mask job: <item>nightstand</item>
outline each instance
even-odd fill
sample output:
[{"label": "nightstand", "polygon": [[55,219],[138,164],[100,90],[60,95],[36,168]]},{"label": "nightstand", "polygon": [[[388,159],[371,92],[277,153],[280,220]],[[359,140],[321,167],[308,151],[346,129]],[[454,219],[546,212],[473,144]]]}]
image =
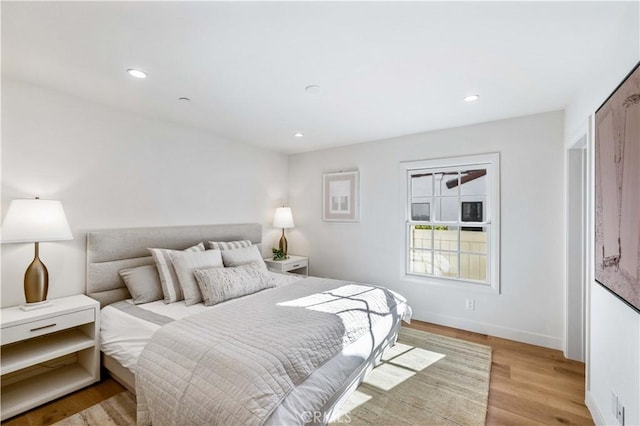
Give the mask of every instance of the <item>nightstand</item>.
[{"label": "nightstand", "polygon": [[268,268],[276,272],[290,272],[299,274],[304,275],[308,275],[308,258],[303,256],[289,255],[289,258],[284,260],[273,260],[273,258],[269,258],[264,260]]},{"label": "nightstand", "polygon": [[50,306],[32,311],[23,311],[16,307],[4,308],[0,310],[1,349],[0,372],[2,376],[1,403],[1,418],[4,420],[47,402],[99,381],[100,376],[99,339],[99,303],[93,299],[83,295],[52,299]]}]

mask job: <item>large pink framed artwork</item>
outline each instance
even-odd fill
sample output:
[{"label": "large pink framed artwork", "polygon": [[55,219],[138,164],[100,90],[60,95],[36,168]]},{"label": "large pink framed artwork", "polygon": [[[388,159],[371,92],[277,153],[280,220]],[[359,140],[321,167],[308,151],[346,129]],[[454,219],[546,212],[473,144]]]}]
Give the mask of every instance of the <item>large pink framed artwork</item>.
[{"label": "large pink framed artwork", "polygon": [[628,305],[640,313],[640,64],[638,64],[597,111],[595,115],[595,279]]}]

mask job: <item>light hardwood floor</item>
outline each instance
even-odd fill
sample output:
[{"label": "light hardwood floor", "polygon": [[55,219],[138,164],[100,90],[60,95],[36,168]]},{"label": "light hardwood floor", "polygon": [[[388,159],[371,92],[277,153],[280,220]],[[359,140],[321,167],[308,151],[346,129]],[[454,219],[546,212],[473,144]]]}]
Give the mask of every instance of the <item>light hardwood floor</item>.
[{"label": "light hardwood floor", "polygon": [[[585,388],[584,364],[565,359],[560,351],[530,345],[485,335],[417,321],[413,321],[410,327],[417,329],[486,345],[493,347],[487,425],[592,425],[593,421],[584,403]],[[3,425],[49,425],[102,401],[125,389],[109,377],[99,383],[4,422]]]},{"label": "light hardwood floor", "polygon": [[489,403],[486,425],[594,425],[591,416],[584,403],[585,391],[585,367],[583,363],[566,359],[560,351],[447,327],[412,320],[411,327],[417,329],[486,345],[492,347],[492,366],[490,378]]}]

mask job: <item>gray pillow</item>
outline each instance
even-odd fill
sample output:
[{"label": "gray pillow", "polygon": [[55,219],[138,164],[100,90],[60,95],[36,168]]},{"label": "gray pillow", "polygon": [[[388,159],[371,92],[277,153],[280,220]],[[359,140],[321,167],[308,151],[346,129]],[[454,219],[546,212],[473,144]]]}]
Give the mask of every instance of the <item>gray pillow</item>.
[{"label": "gray pillow", "polygon": [[225,250],[221,251],[222,255],[223,262],[226,267],[232,267],[239,266],[253,262],[257,262],[264,263],[262,256],[257,246],[253,245],[248,247],[230,250]]},{"label": "gray pillow", "polygon": [[172,262],[176,272],[177,277],[183,292],[185,302],[187,306],[202,302],[202,296],[193,272],[196,269],[219,267],[224,267],[220,250],[207,250],[203,252],[172,252],[171,255]]},{"label": "gray pillow", "polygon": [[196,269],[194,274],[200,288],[205,305],[209,306],[217,304],[227,300],[247,295],[269,288],[275,287],[274,283],[271,279],[263,262],[255,262],[237,267]]},{"label": "gray pillow", "polygon": [[226,250],[250,247],[252,244],[250,240],[240,240],[236,241],[218,242],[212,241],[208,241],[208,248],[218,250]]},{"label": "gray pillow", "polygon": [[[180,250],[161,249],[155,248],[149,248],[157,267],[161,282],[165,303],[171,303],[182,300],[184,299],[182,292],[176,273],[171,260],[171,252],[180,252]],[[194,246],[190,247],[183,251],[205,251],[204,245],[202,242]]]},{"label": "gray pillow", "polygon": [[155,265],[148,265],[138,267],[123,269],[118,272],[123,280],[133,299],[133,304],[138,304],[147,303],[163,299],[163,294],[160,280],[157,269]]}]

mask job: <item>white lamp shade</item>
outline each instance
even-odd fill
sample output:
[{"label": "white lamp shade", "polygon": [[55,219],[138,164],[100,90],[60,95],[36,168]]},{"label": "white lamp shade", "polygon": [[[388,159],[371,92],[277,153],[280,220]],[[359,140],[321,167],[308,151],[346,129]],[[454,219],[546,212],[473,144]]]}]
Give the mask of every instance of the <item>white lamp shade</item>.
[{"label": "white lamp shade", "polygon": [[291,209],[290,207],[280,207],[276,209],[273,223],[273,227],[278,228],[291,228],[295,227]]},{"label": "white lamp shade", "polygon": [[72,240],[73,238],[70,228],[60,201],[52,200],[28,199],[12,200],[2,225],[2,243],[18,243]]}]

